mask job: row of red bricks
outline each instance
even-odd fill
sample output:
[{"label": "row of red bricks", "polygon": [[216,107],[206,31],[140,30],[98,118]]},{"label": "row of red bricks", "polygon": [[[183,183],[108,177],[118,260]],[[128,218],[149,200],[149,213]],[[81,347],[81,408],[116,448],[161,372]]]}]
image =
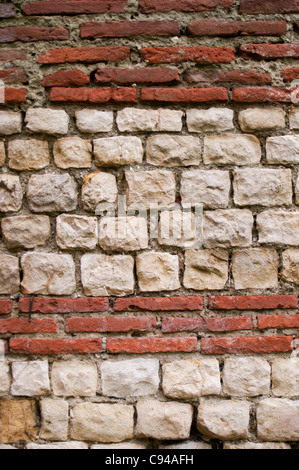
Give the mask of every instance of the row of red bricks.
[{"label": "row of red bricks", "polygon": [[[113,13],[123,13],[128,5],[128,0],[94,0],[90,1],[86,0],[41,0],[43,1],[28,2],[24,5],[22,11],[24,15],[63,15],[86,14],[104,13],[108,12]],[[162,2],[159,0],[140,0],[138,7],[141,13],[148,14],[156,12],[168,12],[173,11],[192,12],[211,11],[219,7],[230,8],[233,4],[232,0],[165,0]],[[240,0],[239,9],[240,13],[251,14],[295,13],[299,12],[299,4],[297,0],[265,0],[261,1],[251,0]],[[12,3],[4,3],[0,5],[0,17],[4,18],[16,16],[16,9]]]}]

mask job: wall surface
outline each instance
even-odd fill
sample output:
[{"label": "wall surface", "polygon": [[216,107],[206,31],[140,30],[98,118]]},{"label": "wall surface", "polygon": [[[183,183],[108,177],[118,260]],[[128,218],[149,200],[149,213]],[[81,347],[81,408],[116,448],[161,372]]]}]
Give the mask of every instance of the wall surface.
[{"label": "wall surface", "polygon": [[299,270],[299,95],[299,0],[17,0],[0,3],[0,207],[1,215],[0,266],[0,410],[0,448],[58,448],[291,449],[299,448],[299,325],[298,302]]}]

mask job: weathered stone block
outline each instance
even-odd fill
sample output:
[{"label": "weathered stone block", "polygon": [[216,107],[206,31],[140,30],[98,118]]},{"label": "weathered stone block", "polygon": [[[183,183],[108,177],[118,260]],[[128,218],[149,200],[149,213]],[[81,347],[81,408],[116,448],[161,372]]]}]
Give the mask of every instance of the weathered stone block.
[{"label": "weathered stone block", "polygon": [[50,160],[49,145],[47,141],[43,141],[34,139],[28,140],[13,140],[8,143],[8,166],[12,169],[19,171],[25,171],[38,170],[42,169],[46,167],[50,164]]},{"label": "weathered stone block", "polygon": [[8,111],[0,111],[0,135],[11,135],[22,132],[22,114],[18,112]]},{"label": "weathered stone block", "polygon": [[189,170],[182,173],[181,186],[181,191],[182,203],[185,204],[190,203],[203,204],[204,208],[221,209],[228,207],[230,190],[231,186],[229,172],[225,171],[213,170],[208,171],[200,170]]},{"label": "weathered stone block", "polygon": [[200,243],[202,234],[201,233],[202,220],[197,221],[194,213],[177,210],[173,211],[164,211],[160,213],[158,240],[160,245],[180,247],[181,248],[191,248],[198,242]]},{"label": "weathered stone block", "polygon": [[240,166],[258,164],[261,159],[261,145],[257,137],[250,135],[244,135],[229,134],[220,136],[214,135],[205,137],[203,159],[205,164],[226,165],[236,165]]},{"label": "weathered stone block", "polygon": [[64,400],[57,400],[49,398],[41,401],[40,406],[41,410],[42,424],[40,433],[39,437],[42,439],[52,441],[66,441],[68,438],[68,420],[69,422],[68,409],[69,409],[68,402]]},{"label": "weathered stone block", "polygon": [[146,153],[147,163],[152,165],[159,166],[169,167],[188,166],[199,165],[201,157],[201,143],[199,138],[188,136],[164,135],[156,135],[148,138],[146,144]]},{"label": "weathered stone block", "polygon": [[96,172],[97,173],[92,173],[85,178],[83,183],[82,190],[82,198],[83,208],[88,211],[96,212],[97,208],[102,204],[115,204],[117,197],[118,191],[117,186],[116,179],[114,175],[108,173]]},{"label": "weathered stone block", "polygon": [[257,408],[257,431],[259,439],[265,441],[299,441],[299,400],[293,401],[282,398],[267,398],[260,402]]},{"label": "weathered stone block", "polygon": [[69,123],[69,117],[67,113],[63,110],[55,110],[47,108],[29,108],[26,114],[25,123],[27,124],[26,128],[28,132],[35,133],[39,133],[51,135],[64,135],[68,133]]},{"label": "weathered stone block", "polygon": [[49,373],[49,368],[48,361],[43,361],[15,362],[12,365],[12,384],[11,391],[12,395],[23,396],[27,396],[44,395],[48,394],[50,390]]},{"label": "weathered stone block", "polygon": [[150,252],[148,253],[143,253],[137,256],[136,262],[139,287],[142,292],[167,291],[175,290],[180,288],[179,275],[179,263],[178,256],[160,252]]},{"label": "weathered stone block", "polygon": [[232,247],[247,247],[252,244],[253,216],[250,210],[229,209],[231,210],[225,210],[207,211],[204,213],[203,226],[203,245],[207,248],[218,248],[223,247],[227,248]]},{"label": "weathered stone block", "polygon": [[57,167],[62,169],[75,168],[87,168],[91,167],[92,157],[92,146],[90,141],[82,139],[79,137],[75,136],[73,137],[67,137],[59,139],[55,142],[53,147],[54,159],[55,163]]},{"label": "weathered stone block", "polygon": [[6,157],[5,146],[3,141],[0,141],[0,167],[2,167],[4,165]]},{"label": "weathered stone block", "polygon": [[281,275],[282,273],[282,280],[299,285],[299,249],[294,248],[290,248],[285,250],[282,254],[282,261],[283,265]]},{"label": "weathered stone block", "polygon": [[237,250],[233,253],[232,264],[232,271],[234,283],[236,289],[249,289],[253,288],[258,289],[276,288],[278,284],[278,254],[275,249],[269,248],[250,248],[245,250]]},{"label": "weathered stone block", "polygon": [[91,217],[76,215],[62,214],[56,218],[56,241],[59,247],[64,250],[71,249],[93,250],[96,247],[98,238],[98,222],[96,217]]},{"label": "weathered stone block", "polygon": [[144,208],[148,208],[152,205],[154,207],[167,208],[175,202],[176,190],[176,184],[174,175],[171,171],[163,170],[155,170],[151,171],[129,171],[125,173],[127,188],[127,202],[128,206],[142,205]]},{"label": "weathered stone block", "polygon": [[69,174],[45,174],[43,175],[34,175],[30,177],[27,189],[27,198],[30,209],[33,212],[60,212],[64,211],[68,212],[76,209],[78,202],[77,186],[74,179]]},{"label": "weathered stone block", "polygon": [[98,166],[108,166],[133,165],[142,164],[143,158],[143,148],[142,141],[137,137],[113,137],[94,140],[94,148],[95,164]]},{"label": "weathered stone block", "polygon": [[290,128],[293,129],[299,129],[299,109],[297,108],[293,108],[295,109],[291,110],[289,117],[290,123]]},{"label": "weathered stone block", "polygon": [[286,164],[299,164],[299,136],[293,135],[285,135],[287,136],[268,137],[266,144],[266,153],[267,163],[275,165]]},{"label": "weathered stone block", "polygon": [[0,441],[4,443],[12,443],[22,441],[28,442],[34,440],[37,434],[36,405],[34,400],[18,400],[2,399],[0,402]]},{"label": "weathered stone block", "polygon": [[268,210],[257,215],[257,226],[259,237],[259,244],[279,244],[295,246],[299,245],[299,212],[291,212]]},{"label": "weathered stone block", "polygon": [[126,108],[117,112],[117,125],[121,133],[122,132],[136,132],[140,131],[143,132],[160,131],[180,132],[182,129],[182,117],[184,113],[180,111],[165,109],[152,110],[148,109]]},{"label": "weathered stone block", "polygon": [[18,258],[10,255],[0,254],[0,294],[14,294],[19,292],[20,277],[19,268],[19,263]]},{"label": "weathered stone block", "polygon": [[23,191],[20,182],[19,177],[14,175],[4,174],[0,174],[0,212],[16,212],[21,208],[23,196]]},{"label": "weathered stone block", "polygon": [[233,120],[234,114],[233,110],[226,108],[211,108],[206,110],[204,109],[200,110],[196,109],[187,110],[187,124],[189,132],[223,132],[234,129],[234,125]]},{"label": "weathered stone block", "polygon": [[7,395],[5,394],[9,393],[11,380],[10,377],[10,369],[8,363],[7,363],[1,359],[0,362],[0,395]]},{"label": "weathered stone block", "polygon": [[291,398],[299,395],[299,358],[296,357],[286,359],[280,358],[275,359],[272,363],[272,391],[275,396],[280,397],[285,397]]},{"label": "weathered stone block", "polygon": [[275,108],[252,108],[241,111],[239,114],[239,123],[242,131],[246,132],[267,131],[285,128],[286,125],[285,120],[286,114],[283,109]]},{"label": "weathered stone block", "polygon": [[244,396],[250,397],[262,395],[267,395],[270,391],[270,380],[271,368],[269,364],[266,360],[252,357],[246,357],[242,358],[229,358],[225,359],[223,373],[223,392],[229,396],[241,397]]},{"label": "weathered stone block", "polygon": [[107,111],[100,111],[93,109],[83,109],[75,112],[76,124],[79,130],[83,133],[88,133],[93,134],[101,132],[110,132],[113,127],[113,112]]},{"label": "weathered stone block", "polygon": [[136,251],[148,248],[148,243],[147,220],[141,217],[121,217],[115,218],[109,217],[105,217],[100,220],[99,237],[99,244],[104,250],[117,251]]},{"label": "weathered stone block", "polygon": [[51,382],[54,394],[58,396],[69,397],[90,397],[95,396],[97,388],[97,376],[98,374],[96,365],[89,362],[85,362],[77,360],[68,361],[54,362],[52,367],[51,376]]},{"label": "weathered stone block", "polygon": [[1,222],[2,236],[4,242],[9,249],[18,249],[23,248],[27,249],[45,245],[51,235],[51,231],[50,220],[48,216],[30,215],[20,216],[3,218]]},{"label": "weathered stone block", "polygon": [[223,289],[228,279],[228,252],[222,249],[214,250],[188,250],[185,254],[185,260],[184,285],[186,288],[198,290],[218,290]]}]

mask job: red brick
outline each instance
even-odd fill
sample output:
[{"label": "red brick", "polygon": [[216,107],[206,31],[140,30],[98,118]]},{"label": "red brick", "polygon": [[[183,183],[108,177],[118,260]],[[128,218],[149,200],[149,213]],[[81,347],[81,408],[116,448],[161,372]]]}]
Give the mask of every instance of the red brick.
[{"label": "red brick", "polygon": [[257,60],[271,59],[284,58],[299,58],[299,44],[248,44],[240,46],[240,56],[243,58]]},{"label": "red brick", "polygon": [[72,70],[70,71],[63,71],[54,73],[50,75],[45,76],[41,84],[45,87],[61,87],[78,86],[82,86],[90,83],[90,77],[79,70]]},{"label": "red brick", "polygon": [[94,103],[121,102],[128,102],[137,103],[137,90],[133,88],[109,88],[91,89],[83,88],[79,89],[73,88],[52,88],[50,96],[50,100],[53,102]]},{"label": "red brick", "polygon": [[296,79],[299,79],[299,67],[295,67],[291,68],[285,69],[281,72],[281,75],[284,81],[287,82],[291,82]]},{"label": "red brick", "polygon": [[69,37],[69,31],[64,28],[47,27],[29,26],[13,26],[5,28],[0,28],[0,43],[10,43],[18,41],[25,42],[43,41],[62,40],[67,40]]},{"label": "red brick", "polygon": [[22,103],[26,101],[27,90],[24,88],[13,88],[5,87],[4,92],[5,99],[5,103],[10,104],[18,103]]},{"label": "red brick", "polygon": [[11,3],[0,3],[0,18],[7,18],[14,17],[16,14],[16,10],[13,4]]},{"label": "red brick", "polygon": [[201,341],[201,352],[204,354],[242,354],[265,353],[285,352],[289,352],[293,350],[293,340],[291,336],[265,337],[247,337],[242,337],[212,338],[203,338]]},{"label": "red brick", "polygon": [[164,1],[156,0],[140,0],[139,5],[142,13],[165,12],[175,11],[192,12],[211,11],[219,6],[228,7],[232,7],[232,0],[162,0]]},{"label": "red brick", "polygon": [[260,315],[258,318],[258,329],[277,328],[298,328],[299,326],[299,315]]},{"label": "red brick", "polygon": [[209,70],[191,70],[187,72],[184,77],[185,81],[189,83],[231,83],[254,84],[269,84],[272,80],[269,74],[265,73],[260,73],[253,70],[244,71],[240,70],[224,71],[211,69]]},{"label": "red brick", "polygon": [[114,310],[117,311],[135,310],[158,311],[188,311],[203,310],[203,297],[193,296],[187,296],[185,297],[146,297],[124,298],[116,299],[114,303]]},{"label": "red brick", "polygon": [[113,21],[108,21],[106,22],[89,22],[81,24],[81,38],[86,39],[91,39],[105,37],[119,37],[144,36],[180,36],[180,25],[178,21]]},{"label": "red brick", "polygon": [[191,352],[197,350],[197,338],[195,337],[184,338],[180,337],[176,338],[160,338],[157,337],[153,338],[107,338],[107,351],[110,353],[141,353],[180,352]]},{"label": "red brick", "polygon": [[197,20],[190,23],[187,28],[187,33],[191,36],[233,36],[244,35],[279,36],[285,34],[287,25],[286,21],[252,21],[248,22],[236,21],[206,20]]},{"label": "red brick", "polygon": [[95,83],[116,83],[120,84],[139,83],[143,84],[168,83],[180,80],[179,73],[177,69],[162,68],[154,68],[132,69],[108,68],[104,68],[98,70],[95,75]]},{"label": "red brick", "polygon": [[13,49],[0,49],[0,61],[3,62],[12,62],[16,60],[27,60],[27,50],[25,49],[15,48]]},{"label": "red brick", "polygon": [[7,314],[11,313],[12,309],[12,301],[9,299],[2,299],[4,300],[0,300],[0,315],[3,314]]},{"label": "red brick", "polygon": [[30,339],[26,338],[11,338],[9,344],[10,352],[15,353],[46,355],[78,354],[94,354],[102,352],[102,342],[101,338],[59,339],[38,339],[34,338]]},{"label": "red brick", "polygon": [[209,303],[209,308],[217,310],[253,310],[276,309],[285,309],[297,308],[298,304],[298,295],[267,295],[265,296],[210,296]]},{"label": "red brick", "polygon": [[246,316],[242,317],[220,318],[172,318],[168,317],[163,319],[162,324],[162,331],[165,333],[172,333],[184,331],[205,332],[210,331],[217,332],[241,330],[246,330],[253,329],[253,324],[251,316]]},{"label": "red brick", "polygon": [[203,102],[224,101],[228,101],[228,93],[226,88],[206,88],[184,89],[158,88],[150,88],[141,90],[140,97],[141,101],[166,102],[173,102],[194,103]]},{"label": "red brick", "polygon": [[296,92],[296,88],[288,88],[260,87],[244,87],[242,88],[234,88],[232,94],[232,99],[237,102],[255,103],[259,102],[263,102],[288,103],[292,102],[292,92]]},{"label": "red brick", "polygon": [[107,12],[112,13],[121,13],[127,5],[127,0],[79,0],[67,0],[63,1],[59,0],[48,0],[44,1],[29,2],[24,5],[23,10],[23,15],[65,15],[88,14],[103,13]]},{"label": "red brick", "polygon": [[278,13],[294,13],[299,12],[299,0],[240,0],[240,13],[252,14],[267,13],[265,14]]},{"label": "red brick", "polygon": [[88,318],[84,318],[71,318],[66,321],[66,326],[65,328],[66,332],[118,332],[141,331],[154,331],[156,328],[156,321],[155,317],[124,317]]},{"label": "red brick", "polygon": [[17,334],[20,333],[58,333],[58,323],[56,320],[48,319],[32,319],[29,323],[28,319],[20,318],[8,318],[10,319],[0,320],[0,334],[7,333]]},{"label": "red brick", "polygon": [[[107,298],[97,297],[91,298],[78,298],[74,299],[60,298],[34,298],[32,306],[32,312],[35,313],[56,314],[61,313],[81,313],[104,312],[109,309],[109,302]],[[30,308],[30,298],[21,298],[19,302],[19,308],[21,313],[28,313]]]},{"label": "red brick", "polygon": [[141,55],[144,60],[151,64],[160,63],[176,63],[192,61],[200,64],[223,63],[228,63],[235,60],[235,49],[226,47],[203,47],[199,46],[193,47],[166,47],[144,48],[141,51]]},{"label": "red brick", "polygon": [[17,83],[26,83],[27,81],[27,77],[24,69],[20,67],[15,67],[13,68],[6,69],[4,70],[0,70],[0,80],[1,80],[8,84]]},{"label": "red brick", "polygon": [[38,63],[46,64],[79,63],[96,63],[105,61],[116,62],[122,61],[130,58],[130,47],[79,47],[77,48],[72,48],[52,49],[44,52],[39,56]]}]

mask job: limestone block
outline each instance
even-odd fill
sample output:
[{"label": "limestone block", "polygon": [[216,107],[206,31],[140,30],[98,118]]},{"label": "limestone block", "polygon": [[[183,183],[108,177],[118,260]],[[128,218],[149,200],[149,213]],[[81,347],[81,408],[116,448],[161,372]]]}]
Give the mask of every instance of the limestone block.
[{"label": "limestone block", "polygon": [[91,167],[92,157],[92,146],[90,141],[89,141],[76,136],[72,137],[67,137],[59,139],[54,143],[53,149],[55,165],[59,168],[63,169],[74,168],[87,168]]},{"label": "limestone block", "polygon": [[33,212],[60,212],[64,211],[68,212],[76,209],[78,202],[77,186],[75,180],[69,174],[45,174],[43,175],[34,175],[30,177],[27,188],[27,198],[30,210]]},{"label": "limestone block", "polygon": [[84,210],[96,212],[97,208],[101,206],[101,204],[115,204],[117,197],[118,192],[116,180],[115,176],[111,174],[107,173],[99,172],[95,172],[97,173],[92,173],[85,178],[83,183],[82,190],[82,201]]},{"label": "limestone block", "polygon": [[160,131],[180,132],[182,129],[182,117],[184,113],[180,111],[165,109],[152,110],[148,109],[126,108],[117,112],[117,125],[120,132],[143,132]]},{"label": "limestone block", "polygon": [[247,132],[268,131],[285,128],[286,124],[285,120],[286,114],[283,109],[275,108],[251,108],[244,110],[239,113],[239,123],[242,131]]},{"label": "limestone block", "polygon": [[40,396],[48,394],[50,390],[49,373],[49,367],[47,359],[42,361],[16,362],[12,363],[12,382],[11,391],[12,395],[21,396]]},{"label": "limestone block", "polygon": [[26,114],[25,123],[27,124],[26,128],[28,132],[35,133],[39,133],[51,135],[64,135],[68,133],[69,123],[69,117],[67,113],[63,110],[56,110],[48,108],[29,108]]},{"label": "limestone block", "polygon": [[53,363],[51,374],[51,383],[53,392],[56,396],[71,397],[91,397],[96,395],[97,385],[97,378],[98,374],[96,365],[92,363],[78,360],[73,360],[69,361],[57,361]]},{"label": "limestone block", "polygon": [[20,275],[19,270],[19,263],[18,258],[10,255],[0,254],[0,294],[14,294],[19,292]]},{"label": "limestone block", "polygon": [[179,275],[179,263],[178,256],[160,252],[149,252],[147,253],[143,253],[137,256],[136,262],[139,287],[142,292],[167,291],[175,290],[180,288]]},{"label": "limestone block", "polygon": [[66,441],[68,438],[68,420],[69,422],[68,409],[69,409],[68,402],[64,400],[57,400],[49,398],[47,399],[43,399],[40,404],[41,411],[42,423],[40,434],[40,438],[45,440],[54,441]]},{"label": "limestone block", "polygon": [[267,163],[275,165],[286,164],[299,164],[299,136],[295,135],[287,135],[285,136],[268,137],[266,144],[266,153]]},{"label": "limestone block", "polygon": [[100,222],[99,235],[99,244],[104,250],[115,251],[136,251],[148,248],[148,239],[147,222],[145,218],[139,217],[120,217],[116,218],[110,217],[103,217]]},{"label": "limestone block", "polygon": [[189,289],[202,290],[219,290],[224,288],[228,278],[228,252],[223,249],[207,250],[190,250],[186,251],[185,256],[184,286]]},{"label": "limestone block", "polygon": [[0,111],[0,135],[11,135],[22,132],[22,115],[20,112],[6,111]]},{"label": "limestone block", "polygon": [[275,249],[269,248],[252,248],[244,250],[234,250],[232,261],[232,271],[234,283],[236,289],[259,289],[276,288],[278,284],[278,255]]},{"label": "limestone block", "polygon": [[116,137],[102,138],[94,140],[94,148],[95,164],[98,166],[109,166],[132,165],[142,164],[143,158],[143,147],[141,139],[133,136],[127,137]]},{"label": "limestone block", "polygon": [[195,109],[187,110],[187,124],[189,132],[223,132],[235,129],[233,121],[234,114],[233,110],[226,108],[210,108],[206,110],[204,109]]},{"label": "limestone block", "polygon": [[231,186],[229,172],[225,171],[213,170],[208,171],[195,169],[186,171],[182,174],[181,185],[181,195],[183,204],[189,203],[193,204],[203,204],[204,208],[221,209],[228,207],[230,190]]},{"label": "limestone block", "polygon": [[292,401],[284,398],[266,398],[260,402],[257,408],[257,428],[258,438],[263,441],[272,441],[276,442],[291,441],[299,441],[299,400]]},{"label": "limestone block", "polygon": [[16,212],[21,208],[23,196],[23,191],[20,182],[19,177],[14,175],[6,174],[0,174],[0,212]]},{"label": "limestone block", "polygon": [[0,399],[0,442],[7,443],[12,443],[22,441],[28,442],[34,440],[37,435],[36,405],[35,400],[24,399],[22,400]]},{"label": "limestone block", "polygon": [[83,133],[88,133],[93,134],[101,132],[110,132],[113,127],[113,112],[107,111],[99,111],[95,109],[83,109],[75,112],[76,124],[79,130]]},{"label": "limestone block", "polygon": [[176,184],[174,175],[171,171],[160,169],[162,170],[144,171],[129,171],[125,172],[125,176],[127,185],[127,205],[129,206],[137,205],[148,209],[151,205],[154,207],[166,208],[170,206],[175,202],[176,190]]},{"label": "limestone block", "polygon": [[19,216],[3,218],[1,222],[2,235],[4,243],[5,243],[8,249],[19,249],[23,248],[28,249],[45,245],[51,236],[51,231],[50,220],[48,216],[38,215],[26,215],[24,216]]},{"label": "limestone block", "polygon": [[252,243],[253,217],[252,212],[248,210],[232,209],[228,210],[205,211],[204,215],[203,224],[203,243],[204,247],[209,248],[249,247]]},{"label": "limestone block", "polygon": [[229,134],[225,135],[220,135],[206,136],[204,142],[204,150],[203,159],[205,164],[224,165],[234,165],[241,166],[258,164],[261,159],[261,145],[257,137],[250,135],[244,135]]},{"label": "limestone block", "polygon": [[50,160],[49,145],[47,141],[43,141],[35,139],[28,140],[13,140],[8,143],[8,166],[12,169],[19,171],[25,171],[38,170],[42,169],[46,167],[50,164]]},{"label": "limestone block", "polygon": [[96,248],[98,237],[98,222],[96,217],[90,217],[77,215],[63,214],[56,218],[56,241],[59,247],[64,250],[71,249],[92,250]]},{"label": "limestone block", "polygon": [[245,396],[250,397],[262,395],[267,395],[270,391],[270,380],[271,368],[269,364],[266,360],[252,357],[245,357],[243,358],[229,358],[225,359],[223,373],[223,392],[229,396],[240,397]]},{"label": "limestone block", "polygon": [[200,139],[192,136],[185,136],[167,135],[163,134],[154,136],[148,138],[146,144],[146,153],[147,163],[156,166],[170,167],[187,166],[199,165],[201,157],[201,146]]}]

